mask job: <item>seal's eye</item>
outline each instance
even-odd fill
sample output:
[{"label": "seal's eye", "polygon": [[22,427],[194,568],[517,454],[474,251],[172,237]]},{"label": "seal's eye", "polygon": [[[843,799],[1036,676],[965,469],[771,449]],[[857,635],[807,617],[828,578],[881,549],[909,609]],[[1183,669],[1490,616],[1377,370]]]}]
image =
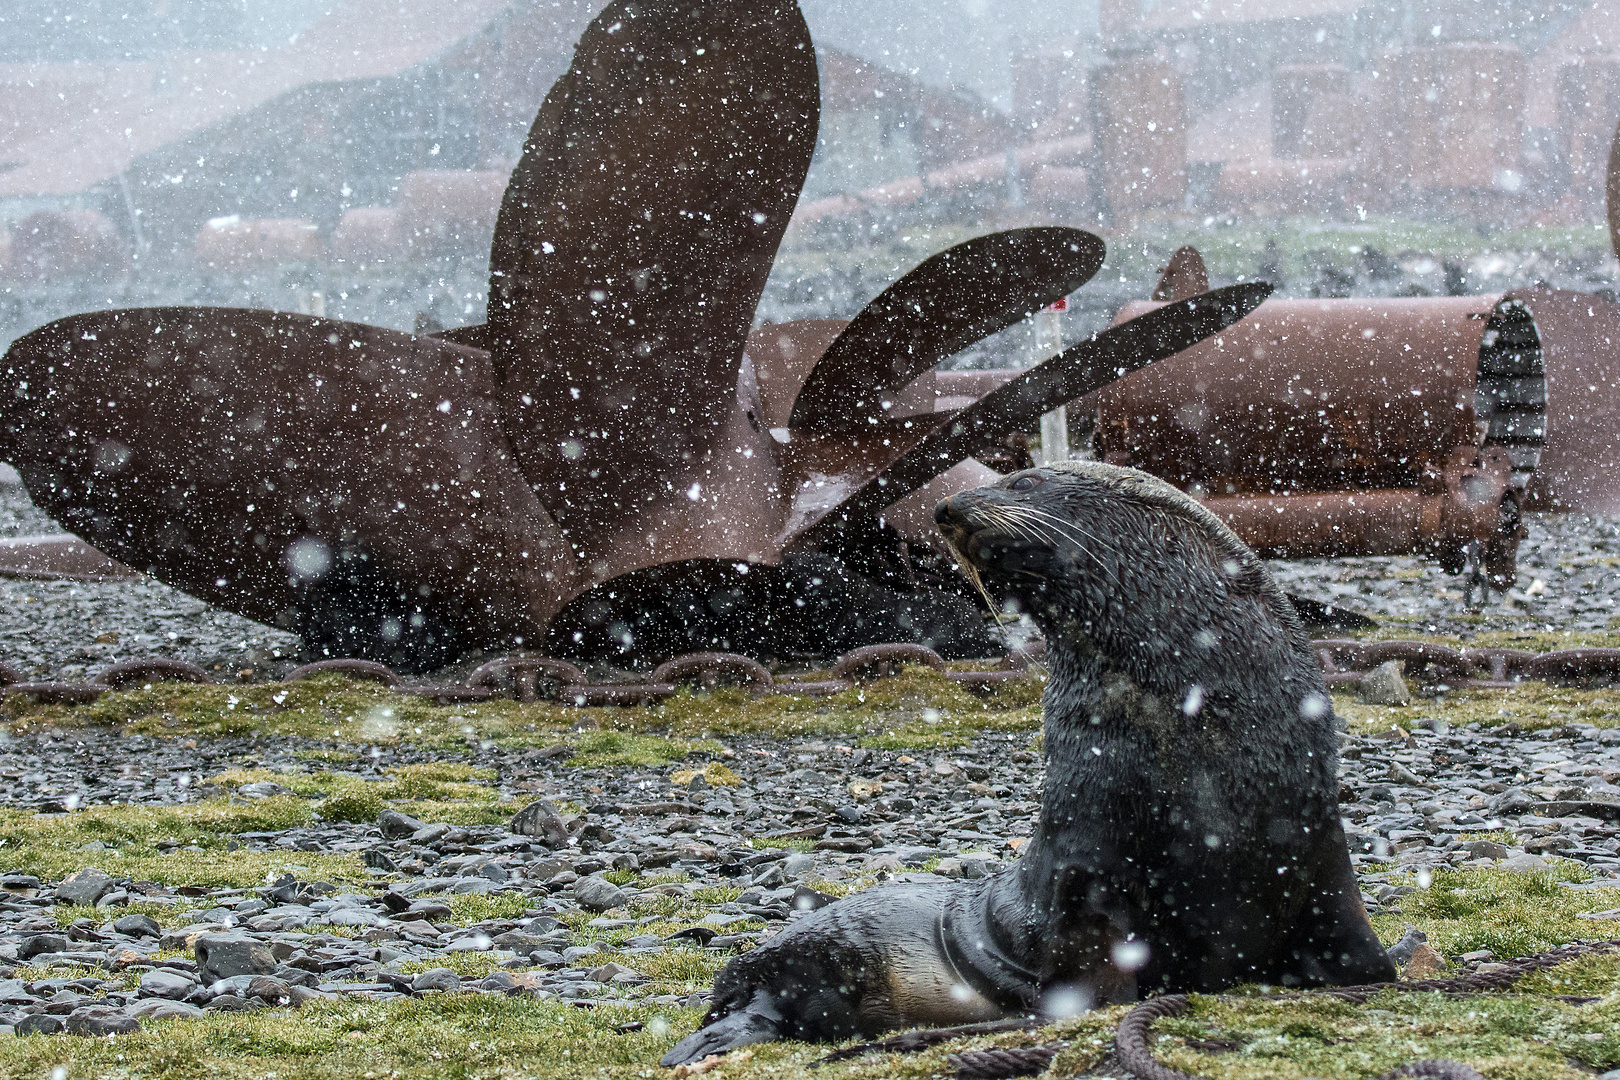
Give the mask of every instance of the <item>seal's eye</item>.
[{"label": "seal's eye", "polygon": [[1039,478],[1027,474],[1016,479],[1009,485],[1009,490],[1021,492],[1033,490],[1040,482]]}]

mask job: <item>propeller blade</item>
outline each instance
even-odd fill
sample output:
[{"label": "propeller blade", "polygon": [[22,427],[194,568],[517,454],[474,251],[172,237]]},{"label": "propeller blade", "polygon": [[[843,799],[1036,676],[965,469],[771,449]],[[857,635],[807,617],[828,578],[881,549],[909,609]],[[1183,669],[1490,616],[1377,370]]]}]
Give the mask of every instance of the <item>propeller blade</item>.
[{"label": "propeller blade", "polygon": [[[719,465],[740,457],[734,421],[749,426],[739,399],[739,367],[751,321],[811,161],[819,118],[819,82],[813,46],[802,14],[791,0],[743,4],[724,0],[614,0],[596,17],[579,42],[572,65],[543,105],[505,197],[493,246],[488,338],[501,393],[501,416],[519,466],[598,579],[666,560],[663,552],[709,551],[716,558],[735,555],[730,515],[687,491],[716,491],[724,482]],[[746,448],[757,457],[769,454],[769,436],[754,431]]]},{"label": "propeller blade", "polygon": [[828,348],[799,391],[788,426],[796,428],[865,427],[885,416],[884,399],[891,400],[911,381],[973,343],[1011,325],[1072,292],[1092,278],[1103,263],[1106,247],[1100,238],[1081,230],[1057,227],[1032,227],[979,236],[929,257],[870,302]]},{"label": "propeller blade", "polygon": [[1029,426],[1042,414],[1086,394],[1148,364],[1173,355],[1235,324],[1267,298],[1273,287],[1263,282],[1233,285],[1161,307],[1103,331],[1028,370],[933,428],[893,463],[799,534],[794,546],[817,544],[838,530],[876,518],[887,507],[1011,430]]},{"label": "propeller blade", "polygon": [[188,593],[259,621],[289,625],[308,643],[413,668],[443,664],[468,645],[509,646],[517,636],[535,641],[568,598],[577,574],[571,551],[515,466],[497,420],[488,354],[443,341],[345,321],[258,310],[177,307],[106,311],[60,319],[15,341],[0,365],[0,444],[41,506],[97,550]]}]

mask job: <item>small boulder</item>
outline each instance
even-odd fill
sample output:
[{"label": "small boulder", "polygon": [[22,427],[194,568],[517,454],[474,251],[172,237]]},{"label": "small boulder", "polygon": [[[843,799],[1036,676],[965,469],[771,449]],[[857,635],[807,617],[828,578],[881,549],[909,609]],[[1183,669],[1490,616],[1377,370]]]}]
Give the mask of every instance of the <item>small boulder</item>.
[{"label": "small boulder", "polygon": [[1495,841],[1485,840],[1475,840],[1463,845],[1471,858],[1486,858],[1494,860],[1501,860],[1508,858],[1508,850],[1505,845]]},{"label": "small boulder", "polygon": [[161,927],[150,915],[136,914],[123,917],[113,922],[112,926],[114,931],[120,934],[132,937],[149,937],[160,938],[162,933]]},{"label": "small boulder", "polygon": [[436,968],[418,974],[411,982],[411,989],[415,992],[435,990],[442,991],[454,991],[460,989],[460,977],[456,972],[448,968]]},{"label": "small boulder", "polygon": [[136,1019],[117,1009],[105,1006],[87,1006],[74,1011],[66,1018],[65,1029],[68,1034],[91,1037],[134,1033],[140,1031],[140,1024]]},{"label": "small boulder", "polygon": [[165,968],[157,968],[142,974],[139,985],[139,992],[142,997],[154,997],[175,1000],[184,999],[197,985],[197,981],[183,973]]},{"label": "small boulder", "polygon": [[576,882],[574,886],[574,898],[579,905],[586,910],[599,913],[621,906],[626,900],[626,896],[620,888],[599,875],[594,874]]},{"label": "small boulder", "polygon": [[129,1010],[130,1015],[139,1020],[192,1019],[205,1015],[200,1007],[180,1001],[157,998],[149,998],[139,1002]]},{"label": "small boulder", "polygon": [[1411,694],[1403,677],[1399,662],[1391,660],[1380,665],[1361,679],[1358,699],[1365,704],[1385,706],[1408,706],[1411,702]]},{"label": "small boulder", "polygon": [[203,982],[210,983],[235,976],[269,974],[276,969],[277,963],[269,947],[263,943],[241,934],[204,934],[196,937],[193,948]]},{"label": "small boulder", "polygon": [[418,831],[426,827],[424,822],[392,809],[385,809],[378,816],[377,825],[385,839],[407,839]]},{"label": "small boulder", "polygon": [[539,838],[549,847],[557,848],[568,846],[569,832],[554,804],[548,799],[538,799],[527,805],[512,818],[510,828],[513,833]]},{"label": "small boulder", "polygon": [[14,1030],[17,1035],[36,1034],[54,1034],[62,1032],[64,1028],[64,1023],[62,1017],[40,1013],[25,1016],[15,1024]]},{"label": "small boulder", "polygon": [[112,877],[99,869],[87,868],[70,875],[56,886],[55,895],[57,903],[87,906],[94,906],[102,896],[113,889],[114,881]]},{"label": "small boulder", "polygon": [[28,960],[41,954],[67,952],[70,948],[69,940],[62,934],[37,933],[24,938],[17,946],[16,956],[18,960]]}]

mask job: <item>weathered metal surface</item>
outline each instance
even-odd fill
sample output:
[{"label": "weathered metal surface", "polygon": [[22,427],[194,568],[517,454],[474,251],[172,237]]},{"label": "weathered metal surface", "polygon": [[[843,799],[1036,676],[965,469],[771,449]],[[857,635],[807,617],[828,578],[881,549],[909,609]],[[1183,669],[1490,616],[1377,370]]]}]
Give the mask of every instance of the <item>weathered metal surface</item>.
[{"label": "weathered metal surface", "polygon": [[1176,250],[1161,273],[1161,277],[1150,298],[1156,302],[1164,302],[1188,299],[1208,291],[1209,283],[1207,270],[1199,252],[1193,246],[1183,246]]},{"label": "weathered metal surface", "polygon": [[[1115,383],[1095,395],[1099,452],[1110,461],[1137,466],[1187,488],[1196,485],[1213,495],[1415,486],[1426,473],[1438,476],[1453,447],[1475,444],[1473,385],[1486,324],[1497,297],[1410,300],[1269,300],[1239,326],[1164,363]],[[1132,319],[1152,306],[1135,302],[1122,309],[1115,322]]]},{"label": "weathered metal surface", "polygon": [[[760,606],[755,646],[827,651],[913,632],[954,656],[979,647],[985,631],[966,599],[918,585],[903,545],[928,538],[925,498],[979,467],[968,456],[1058,402],[1217,331],[1259,301],[1253,290],[1227,290],[1099,336],[972,404],[941,435],[942,401],[961,381],[931,371],[936,361],[1076,288],[1101,265],[1102,241],[1073,229],[1034,228],[974,239],[924,262],[849,323],[747,331],[815,146],[818,100],[814,50],[796,5],[695,0],[616,0],[586,30],[571,67],[545,100],[495,220],[489,322],[428,337],[269,311],[171,308],[72,316],[15,342],[0,396],[0,446],[44,509],[107,555],[227,609],[300,632],[309,646],[425,670],[469,647],[628,650],[639,634],[643,656],[730,647],[732,593]],[[901,549],[902,583],[891,591],[879,554],[868,582],[824,551],[806,552],[805,530],[819,521],[818,545],[852,524],[842,543],[856,558],[874,530]],[[793,606],[807,589],[824,611],[853,612],[838,630]],[[877,516],[892,506],[895,525],[877,531]]]},{"label": "weathered metal surface", "polygon": [[[1241,495],[1206,499],[1204,503],[1262,557],[1296,558],[1427,553],[1439,558],[1444,565],[1461,568],[1465,546],[1476,541],[1487,546],[1498,542],[1501,529],[1500,505],[1509,488],[1511,466],[1504,451],[1491,450],[1477,463],[1471,450],[1459,449],[1447,465],[1441,490],[1428,492],[1414,488],[1308,492],[1288,495]],[[1512,559],[1499,577],[1500,586],[1512,584]]]},{"label": "weathered metal surface", "polygon": [[6,357],[14,390],[0,406],[0,436],[35,500],[68,528],[111,557],[222,607],[334,643],[369,640],[443,657],[469,642],[537,636],[568,596],[574,557],[513,462],[496,417],[495,389],[486,354],[449,343],[362,325],[281,313],[219,309],[162,308],[80,314],[19,338]]},{"label": "weathered metal surface", "polygon": [[[1209,495],[1422,488],[1435,495],[1449,455],[1459,447],[1502,447],[1511,457],[1513,497],[1523,506],[1609,512],[1620,500],[1620,378],[1611,361],[1620,338],[1620,307],[1592,294],[1531,288],[1478,297],[1395,300],[1270,301],[1233,331],[1095,394],[1084,404],[1098,415],[1098,448],[1110,460],[1139,467]],[[1132,303],[1118,317],[1126,320],[1149,306]]]},{"label": "weathered metal surface", "polygon": [[1611,244],[1611,250],[1620,258],[1620,126],[1617,126],[1608,161],[1606,197]]},{"label": "weathered metal surface", "polygon": [[141,575],[129,567],[107,557],[76,536],[63,534],[18,537],[0,540],[0,577],[33,579],[100,581],[134,579]]},{"label": "weathered metal surface", "polygon": [[1026,371],[927,431],[894,432],[892,438],[910,443],[904,453],[874,475],[861,477],[853,467],[841,475],[841,484],[850,492],[819,513],[806,514],[790,544],[809,545],[824,541],[832,532],[870,519],[953,464],[980,451],[1007,432],[1027,425],[1044,412],[1229,329],[1261,304],[1272,288],[1264,283],[1232,286],[1142,312],[1141,316],[1118,324]]},{"label": "weathered metal surface", "polygon": [[1594,295],[1562,290],[1526,290],[1510,293],[1533,317],[1541,341],[1545,374],[1545,442],[1533,481],[1529,484],[1527,508],[1609,513],[1620,511],[1620,364],[1620,306]]},{"label": "weathered metal surface", "polygon": [[1078,289],[1099,270],[1105,253],[1101,239],[1075,229],[1046,227],[1012,230],[976,238],[930,257],[869,303],[826,350],[804,382],[792,410],[789,426],[807,428],[863,427],[886,418],[901,390],[941,361]]},{"label": "weathered metal surface", "polygon": [[584,580],[594,584],[646,566],[694,558],[770,559],[773,514],[727,514],[725,506],[767,507],[779,498],[772,441],[739,385],[738,367],[753,314],[810,162],[817,130],[818,81],[812,42],[797,6],[688,3],[610,4],[580,39],[573,66],[545,100],[502,206],[492,252],[490,327],[504,420],[519,467],[577,551]]}]

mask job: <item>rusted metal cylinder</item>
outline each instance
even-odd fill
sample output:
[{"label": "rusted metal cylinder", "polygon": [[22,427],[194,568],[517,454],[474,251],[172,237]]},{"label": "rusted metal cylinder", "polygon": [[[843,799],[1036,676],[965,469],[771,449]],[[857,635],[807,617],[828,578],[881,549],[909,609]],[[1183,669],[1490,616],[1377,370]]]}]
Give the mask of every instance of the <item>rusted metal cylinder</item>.
[{"label": "rusted metal cylinder", "polygon": [[[1206,506],[1262,556],[1287,558],[1383,555],[1422,553],[1437,557],[1447,569],[1462,569],[1466,545],[1477,542],[1484,546],[1493,576],[1511,582],[1516,536],[1501,537],[1500,507],[1509,487],[1510,467],[1506,453],[1495,447],[1476,462],[1473,453],[1462,447],[1447,465],[1443,490],[1430,492],[1413,488],[1315,492],[1284,495],[1240,495],[1206,499]],[[1506,539],[1513,550],[1498,550]]]},{"label": "rusted metal cylinder", "polygon": [[[1268,301],[1238,326],[1171,359],[1127,377],[1093,395],[1100,455],[1214,495],[1418,487],[1426,476],[1436,480],[1454,447],[1479,444],[1474,388],[1482,343],[1497,297],[1410,300]],[[1115,321],[1132,318],[1152,306],[1142,301],[1124,307]]]},{"label": "rusted metal cylinder", "polygon": [[[1465,298],[1270,301],[1233,329],[1088,396],[1078,406],[1096,416],[1096,449],[1107,460],[1146,469],[1202,497],[1246,540],[1268,554],[1315,555],[1432,552],[1447,566],[1460,562],[1459,544],[1477,541],[1497,583],[1511,581],[1520,508],[1614,512],[1620,500],[1620,307],[1593,294],[1532,289]],[[1124,307],[1117,319],[1132,318],[1152,306],[1144,301]]]}]

